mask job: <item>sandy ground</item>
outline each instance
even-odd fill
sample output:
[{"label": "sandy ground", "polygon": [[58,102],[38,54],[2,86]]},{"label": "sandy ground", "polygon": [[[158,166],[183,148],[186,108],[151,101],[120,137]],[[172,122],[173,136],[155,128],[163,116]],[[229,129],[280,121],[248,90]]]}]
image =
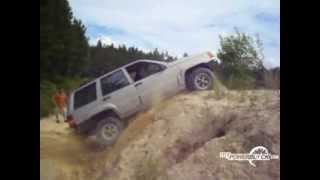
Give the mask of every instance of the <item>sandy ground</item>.
[{"label": "sandy ground", "polygon": [[253,167],[246,161],[230,161],[219,158],[219,153],[223,151],[235,153],[248,153],[254,146],[265,146],[270,153],[280,155],[280,97],[277,91],[256,90],[258,91],[228,91],[222,95],[212,91],[187,93],[181,94],[156,106],[152,109],[135,117],[121,135],[116,144],[102,151],[95,148],[85,139],[77,135],[64,123],[56,124],[52,117],[40,121],[40,172],[41,180],[137,180],[202,180],[257,179],[261,180],[280,179],[280,160],[261,161],[255,162],[257,167]]}]

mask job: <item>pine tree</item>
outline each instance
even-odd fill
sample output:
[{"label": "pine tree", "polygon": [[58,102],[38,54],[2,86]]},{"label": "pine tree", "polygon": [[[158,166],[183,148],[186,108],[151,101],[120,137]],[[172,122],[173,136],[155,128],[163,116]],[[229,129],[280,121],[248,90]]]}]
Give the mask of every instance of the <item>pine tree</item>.
[{"label": "pine tree", "polygon": [[41,0],[40,3],[40,80],[44,80],[57,81],[63,77],[81,75],[82,70],[85,69],[88,59],[88,44],[87,39],[85,36],[85,28],[81,21],[74,18],[72,14],[71,9],[67,0]]},{"label": "pine tree", "polygon": [[99,50],[100,49],[102,48],[102,43],[100,39],[99,39],[96,46]]}]

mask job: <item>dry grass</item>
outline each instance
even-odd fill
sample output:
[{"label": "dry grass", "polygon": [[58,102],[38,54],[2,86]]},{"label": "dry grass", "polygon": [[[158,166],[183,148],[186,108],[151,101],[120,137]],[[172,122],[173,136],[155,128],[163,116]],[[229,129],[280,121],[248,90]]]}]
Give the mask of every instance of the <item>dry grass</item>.
[{"label": "dry grass", "polygon": [[263,77],[264,81],[264,84],[266,88],[276,89],[280,89],[280,77],[275,74],[271,72],[265,72]]},{"label": "dry grass", "polygon": [[248,92],[246,91],[240,91],[239,100],[240,103],[244,102],[246,99],[248,95]]},{"label": "dry grass", "polygon": [[225,97],[227,93],[227,89],[221,82],[218,78],[215,78],[214,81],[213,90],[208,93],[207,98],[211,99],[212,98],[217,99],[215,100],[219,100]]},{"label": "dry grass", "polygon": [[160,176],[163,174],[164,170],[161,165],[159,159],[152,159],[150,156],[148,159],[140,163],[141,166],[136,169],[135,175],[135,179],[138,180],[155,180]]}]

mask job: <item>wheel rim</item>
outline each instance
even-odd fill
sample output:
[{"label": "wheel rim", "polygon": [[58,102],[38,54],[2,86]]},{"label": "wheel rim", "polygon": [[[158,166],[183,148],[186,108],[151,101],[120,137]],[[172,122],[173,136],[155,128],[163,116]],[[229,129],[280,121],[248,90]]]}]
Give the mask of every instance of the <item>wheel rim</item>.
[{"label": "wheel rim", "polygon": [[198,74],[197,74],[195,78],[194,83],[197,89],[204,90],[208,89],[210,87],[211,83],[211,77],[206,73],[200,73]]},{"label": "wheel rim", "polygon": [[108,123],[102,127],[102,135],[104,138],[104,139],[108,140],[112,140],[118,135],[119,131],[118,127],[114,124],[112,123]]}]

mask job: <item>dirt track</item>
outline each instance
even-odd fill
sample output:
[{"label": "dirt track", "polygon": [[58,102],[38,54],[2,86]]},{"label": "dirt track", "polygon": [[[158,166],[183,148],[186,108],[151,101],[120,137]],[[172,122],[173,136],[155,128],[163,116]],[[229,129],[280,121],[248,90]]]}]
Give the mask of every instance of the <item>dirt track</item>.
[{"label": "dirt track", "polygon": [[280,160],[276,160],[256,162],[257,168],[250,166],[248,162],[241,162],[229,161],[219,158],[219,152],[226,151],[237,153],[247,153],[254,147],[260,145],[266,146],[271,153],[280,155],[280,99],[277,91],[248,91],[234,92],[230,91],[223,95],[212,92],[198,92],[179,95],[156,106],[148,112],[142,113],[135,118],[124,131],[115,145],[104,151],[98,151],[82,138],[76,135],[64,124],[56,124],[52,118],[45,119],[40,122],[40,148],[41,180],[48,180],[85,180],[89,179],[94,180],[110,179],[114,180],[149,179],[196,180],[215,179],[280,179]]}]

